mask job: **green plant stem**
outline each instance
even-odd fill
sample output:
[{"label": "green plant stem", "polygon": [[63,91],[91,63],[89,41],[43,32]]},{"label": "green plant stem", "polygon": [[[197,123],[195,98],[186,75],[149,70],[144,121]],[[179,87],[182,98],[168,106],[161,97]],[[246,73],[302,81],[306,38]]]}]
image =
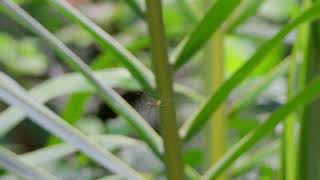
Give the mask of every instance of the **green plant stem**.
[{"label": "green plant stem", "polygon": [[[215,114],[213,114],[209,121],[207,125],[206,132],[206,144],[205,151],[207,162],[209,166],[211,165],[221,158],[225,152],[227,148],[226,132],[227,132],[226,126],[225,109],[223,104],[217,110]],[[224,41],[223,43],[224,38],[224,34],[222,30],[218,30],[209,43],[207,49],[209,52],[206,58],[207,62],[205,63],[206,71],[207,78],[206,79],[207,88],[209,92],[213,92],[223,83],[224,79]],[[219,180],[226,179],[226,177],[220,177]]]},{"label": "green plant stem", "polygon": [[[284,128],[282,140],[281,153],[281,162],[279,173],[279,177],[284,180],[286,179],[290,179],[297,180],[297,154],[298,142],[296,136],[297,132],[296,131],[296,127],[298,120],[299,112],[293,112],[288,116],[284,122]],[[302,31],[306,25],[304,25],[298,29],[298,38],[294,46],[291,60],[290,61],[290,65],[288,73],[287,92],[287,98],[290,99],[292,98],[299,92],[299,88],[301,85],[298,74],[298,64],[301,57],[303,46],[303,41],[306,39],[302,37],[306,34]]]},{"label": "green plant stem", "polygon": [[[320,179],[320,142],[318,137],[320,137],[320,133],[319,129],[320,123],[319,119],[320,99],[316,99],[310,104],[304,107],[302,115],[300,134],[299,157],[298,179]],[[303,83],[306,85],[310,83],[316,76],[320,74],[320,66],[319,62],[320,54],[320,21],[318,20],[311,23],[308,28],[307,35],[307,45],[304,57],[303,66]],[[311,0],[312,3],[320,2],[319,0]],[[311,1],[307,0],[306,3],[308,3]]]},{"label": "green plant stem", "polygon": [[[284,122],[284,128],[283,135],[282,140],[283,138],[281,153],[281,157],[280,176],[283,179],[291,179],[295,180],[296,178],[296,172],[295,174],[297,164],[296,160],[297,150],[296,152],[297,146],[295,129],[297,121],[297,114],[298,113],[294,112],[288,116]],[[297,75],[297,66],[298,60],[296,56],[295,57],[291,59],[290,66],[290,68],[288,76],[288,90],[287,95],[288,99],[292,98],[297,92],[296,84],[297,80],[296,73]]]},{"label": "green plant stem", "polygon": [[[204,64],[205,76],[204,78],[207,92],[210,94],[216,90],[223,83],[224,79],[224,32],[220,28],[213,36],[207,45],[204,55]],[[207,167],[213,164],[222,157],[226,150],[226,127],[225,110],[223,104],[217,111],[210,119],[206,127],[206,136],[205,134],[206,141],[204,150],[207,162]],[[210,6],[212,2],[204,0],[204,8]],[[225,179],[225,177],[222,177],[218,179]]]},{"label": "green plant stem", "polygon": [[149,29],[151,40],[152,62],[156,77],[157,88],[161,102],[165,102],[165,106],[160,106],[161,131],[164,143],[164,159],[166,164],[166,168],[167,174],[169,180],[180,180],[184,179],[184,167],[182,159],[181,148],[181,143],[178,135],[178,131],[176,119],[176,115],[174,103],[173,84],[170,66],[169,67],[167,48],[165,33],[162,16],[162,7],[161,0],[146,0],[147,10],[147,16]]}]

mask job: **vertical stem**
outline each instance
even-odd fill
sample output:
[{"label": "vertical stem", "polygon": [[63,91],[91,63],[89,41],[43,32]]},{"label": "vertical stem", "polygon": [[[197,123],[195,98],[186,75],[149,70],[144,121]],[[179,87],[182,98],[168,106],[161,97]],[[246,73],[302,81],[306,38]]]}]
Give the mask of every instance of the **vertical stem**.
[{"label": "vertical stem", "polygon": [[[297,172],[296,174],[297,168],[297,136],[296,127],[298,120],[299,112],[293,112],[288,116],[284,122],[284,129],[282,139],[281,156],[280,177],[279,179],[285,180],[288,179],[297,180]],[[301,84],[299,80],[298,65],[299,60],[301,59],[301,55],[303,47],[303,26],[298,31],[298,35],[297,40],[294,45],[292,58],[290,63],[290,67],[288,75],[287,90],[287,98],[290,99],[294,97],[299,91],[299,87]],[[295,13],[292,15],[296,15],[302,8],[298,9],[298,1],[297,6]]]},{"label": "vertical stem", "polygon": [[[300,136],[299,159],[299,175],[298,179],[320,179],[320,140],[319,142],[320,133],[319,129],[320,125],[319,115],[320,103],[320,98],[318,98],[309,105],[304,107],[302,119],[301,124]],[[320,21],[318,20],[311,23],[309,27],[308,33],[307,44],[307,48],[304,61],[303,73],[304,77],[304,83],[307,84],[320,74],[320,65],[319,61],[320,57]],[[312,2],[320,1],[318,0],[313,0]]]},{"label": "vertical stem", "polygon": [[[295,112],[289,115],[284,122],[284,130],[282,139],[283,141],[281,151],[281,158],[280,179],[290,179],[295,180],[296,178],[296,164],[297,164],[296,160],[297,147],[295,127],[297,122],[297,113]],[[288,76],[288,88],[287,95],[288,99],[291,99],[297,92],[297,74],[298,52],[298,46],[296,45],[293,58],[291,60],[290,68]],[[296,43],[299,44],[299,42]]]},{"label": "vertical stem", "polygon": [[[207,52],[205,58],[205,82],[207,90],[210,95],[214,91],[219,88],[219,86],[223,83],[224,79],[224,34],[223,30],[219,30],[214,34],[212,38],[209,42],[207,46]],[[221,105],[220,107],[214,114],[211,118],[206,129],[206,144],[205,151],[207,161],[207,165],[211,165],[215,162],[222,157],[226,150],[226,129],[225,112],[224,105]],[[225,179],[227,178],[222,176],[218,179]],[[208,6],[209,2],[206,0],[205,4]]]},{"label": "vertical stem", "polygon": [[168,58],[167,47],[164,28],[163,24],[162,13],[162,9],[161,0],[146,0],[147,10],[147,15],[149,30],[151,38],[151,48],[153,59],[153,66],[156,76],[157,88],[161,102],[165,102],[165,106],[160,106],[160,117],[161,121],[162,135],[164,142],[164,150],[165,148],[164,158],[167,170],[167,175],[169,180],[180,180],[184,179],[184,169],[181,150],[181,141],[178,136],[178,130],[176,120],[176,115],[174,103],[174,97],[172,87],[172,74],[171,69],[169,65]]},{"label": "vertical stem", "polygon": [[[215,162],[225,153],[226,149],[226,133],[225,110],[223,104],[216,112],[212,117],[208,124],[207,129],[207,146],[206,150],[208,150],[207,157],[208,163],[211,164]],[[214,91],[223,83],[224,77],[224,63],[223,58],[224,60],[223,36],[223,31],[218,31],[213,37],[208,47],[208,50],[211,50],[211,56],[206,57],[208,62],[206,63],[207,73],[206,83],[208,87],[207,87],[210,92]]]}]

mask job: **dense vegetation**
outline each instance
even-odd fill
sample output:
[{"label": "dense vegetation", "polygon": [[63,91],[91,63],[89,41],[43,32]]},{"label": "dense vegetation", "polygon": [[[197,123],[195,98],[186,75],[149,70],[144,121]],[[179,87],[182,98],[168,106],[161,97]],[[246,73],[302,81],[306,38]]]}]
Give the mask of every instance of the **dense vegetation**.
[{"label": "dense vegetation", "polygon": [[0,152],[1,178],[6,179],[121,179],[262,179],[320,179],[320,152],[318,111],[320,104],[320,80],[317,76],[320,72],[320,2],[316,0],[264,0],[119,0],[0,0],[0,133],[1,137]]}]

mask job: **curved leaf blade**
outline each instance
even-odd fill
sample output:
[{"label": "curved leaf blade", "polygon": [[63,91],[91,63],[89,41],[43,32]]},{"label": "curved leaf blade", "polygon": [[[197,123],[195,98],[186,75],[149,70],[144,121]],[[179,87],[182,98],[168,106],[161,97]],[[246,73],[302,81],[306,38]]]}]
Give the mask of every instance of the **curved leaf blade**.
[{"label": "curved leaf blade", "polygon": [[91,141],[83,134],[78,130],[74,128],[67,123],[53,112],[38,102],[33,98],[20,86],[13,80],[6,75],[0,72],[0,99],[23,110],[33,121],[47,130],[51,132],[62,139],[72,144],[78,148],[104,167],[109,169],[113,172],[118,174],[124,177],[136,179],[143,179],[141,175],[134,170],[129,167],[119,159],[113,155],[109,152],[103,149],[95,143]]},{"label": "curved leaf blade", "polygon": [[311,102],[320,95],[320,78],[317,79],[308,85],[304,90],[291,100],[282,107],[273,113],[266,121],[250,132],[228,151],[225,156],[208,170],[201,179],[205,180],[210,179],[215,179],[222,173],[235,161],[243,154],[246,152],[254,145],[264,137],[273,129],[275,128],[278,123],[285,119],[288,115],[299,107],[307,104]]},{"label": "curved leaf blade", "polygon": [[216,110],[220,105],[223,102],[228,98],[228,96],[235,87],[240,84],[243,80],[247,78],[250,73],[254,70],[256,66],[260,64],[265,56],[284,39],[286,35],[299,25],[308,21],[310,21],[320,16],[320,3],[317,3],[302,13],[294,19],[288,24],[284,27],[271,39],[263,44],[249,60],[224,83],[221,86],[208,100],[207,102],[203,104],[201,108],[181,127],[180,131],[180,135],[185,141],[188,140],[201,130],[202,127],[204,126],[208,119]]},{"label": "curved leaf blade", "polygon": [[174,69],[178,69],[184,64],[209,40],[213,33],[217,31],[221,27],[228,17],[232,14],[233,10],[237,8],[240,4],[242,0],[218,0],[209,10],[205,16],[200,22],[195,29],[187,38],[183,46],[177,54],[174,64]]},{"label": "curved leaf blade", "polygon": [[254,86],[247,88],[245,89],[247,89],[245,93],[240,95],[240,97],[237,97],[237,100],[231,104],[230,108],[228,108],[228,116],[232,116],[236,115],[246,109],[253,104],[258,96],[264,92],[273,81],[274,80],[288,72],[290,64],[291,56],[288,57],[284,59],[284,60],[274,67],[273,66],[272,70],[262,77],[259,80]]},{"label": "curved leaf blade", "polygon": [[142,19],[145,20],[145,13],[139,5],[137,1],[135,0],[124,0],[137,16]]},{"label": "curved leaf blade", "polygon": [[[95,93],[95,89],[91,85],[90,83],[86,81],[82,75],[77,73],[72,73],[68,74],[65,74],[55,78],[46,81],[40,84],[35,86],[29,90],[29,94],[43,104],[54,98],[75,93]],[[132,77],[126,69],[119,68],[110,69],[94,72],[95,76],[99,79],[103,80],[103,84],[110,87],[121,87],[130,90],[140,90],[141,88],[139,85]],[[6,134],[19,123],[25,118],[26,114],[22,111],[14,107],[10,107],[0,113],[0,137]],[[201,97],[196,93],[188,88],[180,85],[175,83],[175,92],[185,95],[190,98],[197,102],[201,101],[204,97]]]},{"label": "curved leaf blade", "polygon": [[93,36],[94,39],[104,48],[108,50],[118,58],[123,64],[141,84],[149,93],[152,93],[154,77],[151,71],[143,64],[132,54],[124,47],[114,39],[110,35],[97,25],[73,7],[67,2],[63,0],[49,0],[48,2],[53,5],[64,14],[73,21],[77,23]]},{"label": "curved leaf blade", "polygon": [[58,178],[43,170],[39,168],[33,166],[21,160],[17,155],[12,152],[1,146],[0,147],[0,162],[1,166],[2,166],[18,175],[30,180],[34,179],[45,180],[51,179],[54,180],[58,180]]},{"label": "curved leaf blade", "polygon": [[[55,160],[60,159],[73,153],[77,151],[78,150],[74,147],[68,144],[61,143],[61,144],[54,145],[47,147],[34,151],[20,155],[20,158],[35,165],[40,165],[51,162]],[[138,147],[144,146],[147,150],[148,146],[143,142],[135,139],[120,135],[92,135],[94,136],[89,136],[89,138],[107,149],[108,151],[112,151],[116,149],[123,148],[131,147],[135,146]]]}]

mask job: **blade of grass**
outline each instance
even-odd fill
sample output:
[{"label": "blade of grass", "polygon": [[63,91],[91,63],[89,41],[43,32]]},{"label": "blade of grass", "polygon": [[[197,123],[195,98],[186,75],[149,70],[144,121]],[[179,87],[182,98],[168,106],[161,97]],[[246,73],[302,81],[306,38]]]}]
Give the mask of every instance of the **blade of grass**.
[{"label": "blade of grass", "polygon": [[8,12],[11,16],[19,22],[21,22],[37,35],[45,39],[47,43],[55,49],[69,67],[79,72],[96,88],[97,92],[105,103],[108,104],[113,111],[120,115],[129,122],[129,124],[133,126],[156,154],[160,156],[163,151],[163,147],[162,140],[160,137],[153,129],[132,107],[113,90],[109,87],[104,85],[101,80],[96,77],[88,66],[84,62],[53,35],[39,23],[21,8],[14,3],[13,1],[9,0],[0,0],[1,4],[5,6],[11,12]]},{"label": "blade of grass", "polygon": [[[68,74],[65,74],[49,80],[35,86],[29,90],[30,95],[37,99],[40,102],[44,104],[50,100],[60,96],[66,95],[74,93],[89,93],[91,94],[95,92],[94,86],[93,88],[90,83],[86,81],[82,75],[77,73],[72,73]],[[126,69],[117,68],[117,69],[99,71],[94,74],[100,79],[104,79],[103,84],[112,87],[121,87],[132,90],[136,90],[140,88],[138,83],[133,79]],[[0,113],[0,135],[2,136],[6,134],[20,122],[25,118],[25,113],[18,109],[13,107],[11,107]]]},{"label": "blade of grass", "polygon": [[176,112],[174,104],[173,82],[172,78],[172,74],[168,59],[167,45],[163,23],[162,10],[162,5],[161,0],[146,0],[147,10],[147,16],[149,31],[151,39],[152,63],[156,77],[156,83],[159,97],[161,102],[165,102],[165,106],[160,106],[160,113],[161,133],[163,138],[164,144],[164,158],[166,166],[167,178],[170,180],[180,180],[184,179],[184,167],[183,163],[182,156],[181,142],[178,135],[178,129],[176,119]]},{"label": "blade of grass", "polygon": [[220,175],[238,159],[242,155],[269,133],[271,130],[275,128],[278,123],[285,119],[288,115],[299,107],[307,104],[311,102],[320,95],[320,78],[318,78],[312,82],[300,93],[283,106],[274,112],[266,121],[250,132],[231,148],[223,158],[219,162],[214,165],[205,173],[201,179],[205,180],[210,179],[216,179]]},{"label": "blade of grass", "polygon": [[286,35],[296,27],[301,24],[319,17],[320,13],[320,3],[318,3],[308,9],[295,18],[288,24],[284,27],[271,39],[263,44],[249,60],[237,71],[211,96],[206,103],[204,103],[198,111],[184,124],[180,130],[180,136],[186,141],[188,140],[201,130],[210,117],[217,109],[228,97],[232,90],[244,80],[255,68],[258,65],[262,62],[264,57],[285,38]]},{"label": "blade of grass", "polygon": [[231,32],[233,31],[240,25],[250,18],[254,16],[264,1],[265,0],[243,0],[243,1],[235,13],[234,12],[230,18],[229,18],[227,23],[224,28],[227,32]]},{"label": "blade of grass", "polygon": [[182,14],[188,22],[192,25],[196,23],[197,23],[198,19],[198,18],[194,12],[192,10],[190,6],[186,1],[187,0],[176,0],[177,5]]},{"label": "blade of grass", "polygon": [[[60,159],[69,155],[76,152],[77,150],[76,148],[68,144],[63,143],[61,144],[54,145],[47,147],[34,151],[20,155],[20,158],[34,165],[40,165],[44,164],[49,163],[55,160]],[[121,148],[126,148],[136,146],[136,147],[140,147],[144,146],[147,150],[148,147],[144,142],[124,136],[120,135],[92,135],[94,136],[89,136],[89,138],[108,150],[108,151],[112,151]]]},{"label": "blade of grass", "polygon": [[145,18],[145,14],[141,7],[140,6],[137,2],[136,0],[124,0],[136,15],[140,18],[144,20]]},{"label": "blade of grass", "polygon": [[232,104],[228,109],[229,113],[228,111],[229,116],[233,116],[236,115],[245,109],[253,104],[255,99],[262,93],[264,92],[274,79],[278,78],[279,76],[283,75],[287,72],[288,72],[290,64],[291,56],[290,56],[288,57],[287,57],[281,62],[277,65],[269,72],[260,79],[257,81],[260,81],[253,86],[254,87],[248,87],[251,89],[246,90],[244,94],[240,95]]},{"label": "blade of grass", "polygon": [[[68,74],[65,74],[55,78],[51,79],[33,87],[33,88],[29,90],[29,94],[34,97],[40,102],[44,104],[50,100],[60,96],[67,95],[75,93],[86,93],[91,94],[95,93],[95,89],[78,73],[72,73]],[[130,90],[139,90],[141,89],[139,85],[130,75],[127,70],[120,68],[114,68],[114,69],[98,71],[94,73],[99,79],[104,79],[103,84],[112,87],[121,87]],[[10,107],[0,113],[0,137],[6,134],[25,118],[25,113],[14,107]],[[176,84],[176,92],[183,94],[195,101],[198,102],[202,101],[203,97],[199,96],[198,94],[186,87]]]},{"label": "blade of grass", "polygon": [[[87,93],[74,93],[76,94],[71,94],[68,99],[68,100],[65,105],[64,110],[62,114],[62,118],[71,125],[75,125],[85,114],[86,110],[86,106],[90,99],[92,95],[93,94]],[[50,145],[59,143],[61,140],[58,138],[54,136],[52,136],[47,140],[47,144]]]},{"label": "blade of grass", "polygon": [[104,167],[111,170],[113,172],[127,178],[134,179],[145,179],[138,173],[132,169],[116,157],[109,152],[103,149],[95,143],[87,138],[87,137],[78,130],[74,128],[67,123],[53,112],[44,106],[36,100],[29,95],[26,91],[13,80],[6,75],[0,72],[0,98],[4,101],[21,109],[36,123],[57,136],[73,145],[89,156]]},{"label": "blade of grass", "polygon": [[264,146],[263,149],[257,151],[249,154],[240,158],[238,162],[240,163],[238,163],[227,172],[229,176],[234,177],[238,176],[238,177],[258,166],[264,161],[268,160],[269,157],[273,156],[278,152],[280,151],[280,142],[278,141],[275,142],[273,142]]},{"label": "blade of grass", "polygon": [[17,155],[12,152],[1,146],[0,147],[0,164],[7,169],[12,172],[25,178],[25,179],[34,180],[34,179],[41,180],[58,180],[58,178],[43,170],[39,168],[33,166],[28,163],[21,160]]},{"label": "blade of grass", "polygon": [[229,16],[230,16],[234,9],[236,9],[242,0],[218,0],[208,11],[204,18],[200,22],[195,29],[187,38],[182,41],[186,41],[181,48],[180,46],[178,51],[176,57],[173,57],[174,61],[174,65],[173,66],[176,71],[179,68],[189,60],[210,38],[212,34],[216,32],[223,24]]},{"label": "blade of grass", "polygon": [[91,94],[89,93],[78,93],[74,94],[69,98],[64,110],[62,117],[67,120],[70,124],[74,124],[79,120],[80,120],[83,115],[84,115],[86,108],[85,108],[87,103],[91,96]]},{"label": "blade of grass", "polygon": [[141,84],[144,89],[149,93],[152,93],[154,85],[153,84],[154,77],[151,71],[149,70],[133,55],[101,28],[94,23],[89,19],[82,14],[76,9],[71,6],[70,4],[63,0],[48,0],[49,3],[53,5],[60,11],[74,22],[78,23],[82,27],[93,36],[94,39],[104,48],[110,51],[116,58],[120,60],[123,64]]}]

